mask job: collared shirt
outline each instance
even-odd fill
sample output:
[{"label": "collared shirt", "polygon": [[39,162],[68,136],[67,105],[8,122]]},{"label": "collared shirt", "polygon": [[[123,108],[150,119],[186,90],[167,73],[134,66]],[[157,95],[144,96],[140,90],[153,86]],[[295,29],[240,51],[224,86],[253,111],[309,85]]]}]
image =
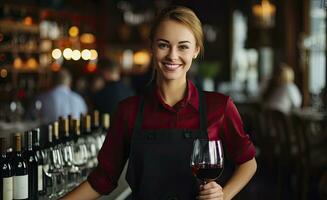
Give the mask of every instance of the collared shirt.
[{"label": "collared shirt", "polygon": [[66,117],[71,114],[73,118],[79,118],[81,113],[87,113],[87,107],[85,102],[83,98],[78,94],[73,91],[67,86],[62,85],[54,88],[48,92],[38,97],[42,104],[40,112],[40,116],[44,123],[49,123],[58,120],[58,116]]},{"label": "collared shirt", "polygon": [[[139,104],[141,96],[133,96],[119,103],[118,108],[115,114],[103,146],[98,155],[98,159],[99,163],[96,169],[88,176],[88,180],[92,187],[100,194],[106,194],[112,191],[117,185],[117,181],[129,155],[130,142],[134,127]],[[205,92],[208,137],[211,141],[221,139],[226,149],[228,156],[237,164],[241,164],[251,159],[255,156],[255,148],[247,135],[244,131],[242,122],[239,114],[235,106],[230,97],[214,92]],[[157,88],[145,95],[145,99],[142,129],[148,130],[165,129],[191,129],[198,130],[200,127],[199,104],[199,94],[194,84],[188,80],[188,86],[187,93],[183,99],[172,107],[166,104],[163,100]]]}]

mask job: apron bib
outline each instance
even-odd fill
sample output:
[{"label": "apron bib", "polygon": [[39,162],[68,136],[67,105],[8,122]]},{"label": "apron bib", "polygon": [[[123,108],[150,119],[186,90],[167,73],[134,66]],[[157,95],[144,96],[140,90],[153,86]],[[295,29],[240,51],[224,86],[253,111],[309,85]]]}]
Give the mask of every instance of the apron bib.
[{"label": "apron bib", "polygon": [[192,174],[190,165],[190,161],[194,139],[208,139],[206,127],[206,119],[204,95],[202,91],[199,91],[200,130],[174,129],[144,130],[141,129],[143,118],[144,99],[141,99],[131,142],[128,168],[127,170],[126,179],[132,190],[132,199],[141,200],[190,200],[195,199],[199,191],[199,186],[197,180]]}]

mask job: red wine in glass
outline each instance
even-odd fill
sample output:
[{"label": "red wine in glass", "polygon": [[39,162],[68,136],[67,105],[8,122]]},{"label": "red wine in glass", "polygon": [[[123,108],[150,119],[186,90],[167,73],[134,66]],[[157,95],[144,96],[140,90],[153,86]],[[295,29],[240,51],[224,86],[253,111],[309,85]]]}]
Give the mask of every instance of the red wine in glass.
[{"label": "red wine in glass", "polygon": [[193,175],[199,179],[204,182],[208,182],[216,180],[222,173],[223,169],[223,166],[219,164],[200,164],[198,165],[193,165],[192,167],[192,171]]},{"label": "red wine in glass", "polygon": [[202,181],[204,184],[215,180],[222,174],[224,161],[223,150],[222,145],[220,140],[212,141],[205,139],[196,139],[193,144],[193,150],[191,158],[191,167],[193,175]]}]

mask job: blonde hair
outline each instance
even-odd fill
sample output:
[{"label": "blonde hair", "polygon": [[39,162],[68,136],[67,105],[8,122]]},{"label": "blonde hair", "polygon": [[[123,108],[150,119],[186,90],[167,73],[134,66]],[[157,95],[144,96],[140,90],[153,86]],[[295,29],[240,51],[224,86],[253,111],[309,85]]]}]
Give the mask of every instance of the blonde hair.
[{"label": "blonde hair", "polygon": [[280,75],[279,80],[280,84],[285,84],[291,82],[295,81],[294,80],[294,72],[292,68],[288,65],[284,63],[282,63],[280,67]]},{"label": "blonde hair", "polygon": [[161,11],[155,20],[150,31],[150,40],[152,45],[157,30],[160,24],[164,21],[169,20],[173,20],[186,26],[192,31],[196,41],[196,46],[199,47],[200,53],[202,56],[204,51],[203,38],[203,34],[202,25],[200,21],[194,12],[190,9],[186,7],[178,6],[173,6],[166,8]]}]

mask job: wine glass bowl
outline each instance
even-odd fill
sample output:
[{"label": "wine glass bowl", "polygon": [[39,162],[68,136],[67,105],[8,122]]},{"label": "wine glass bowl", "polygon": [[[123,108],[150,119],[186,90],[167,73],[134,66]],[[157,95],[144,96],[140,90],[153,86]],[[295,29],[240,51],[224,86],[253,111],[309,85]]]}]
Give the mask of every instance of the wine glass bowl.
[{"label": "wine glass bowl", "polygon": [[222,173],[224,164],[224,160],[223,149],[222,144],[220,140],[197,139],[193,143],[193,149],[191,157],[191,167],[193,175],[204,183],[208,183],[208,182],[216,180]]}]

